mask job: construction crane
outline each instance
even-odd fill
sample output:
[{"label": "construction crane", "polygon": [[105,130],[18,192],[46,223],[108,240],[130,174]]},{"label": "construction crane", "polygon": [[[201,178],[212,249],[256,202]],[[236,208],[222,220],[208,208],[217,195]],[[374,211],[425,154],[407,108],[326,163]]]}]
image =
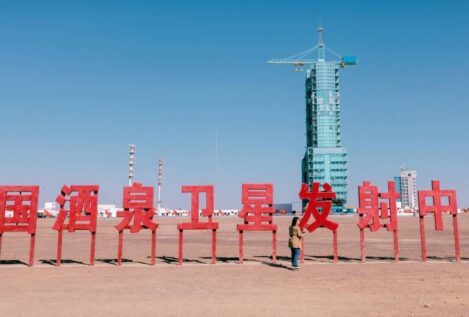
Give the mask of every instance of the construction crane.
[{"label": "construction crane", "polygon": [[[340,59],[337,62],[341,68],[348,66],[357,65],[358,61],[356,56],[342,56],[330,49],[325,46],[323,36],[323,32],[324,30],[322,26],[319,26],[317,30],[319,34],[318,43],[317,45],[311,48],[286,58],[278,59],[272,59],[266,62],[269,64],[273,64],[292,65],[295,71],[303,71],[305,65],[311,65],[321,61],[325,61],[325,55],[326,51]],[[317,50],[317,58],[313,60],[312,55]]]}]

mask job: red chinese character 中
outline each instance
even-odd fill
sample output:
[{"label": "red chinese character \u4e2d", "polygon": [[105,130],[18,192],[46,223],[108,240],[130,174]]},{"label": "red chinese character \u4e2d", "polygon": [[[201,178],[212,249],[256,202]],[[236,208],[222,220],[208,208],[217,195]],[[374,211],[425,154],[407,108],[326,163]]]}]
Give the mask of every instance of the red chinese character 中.
[{"label": "red chinese character \u4e2d", "polygon": [[0,186],[0,251],[1,249],[2,237],[5,232],[25,232],[30,234],[30,246],[29,265],[32,266],[34,262],[35,239],[37,218],[37,211],[39,190],[39,186]]},{"label": "red chinese character \u4e2d", "polygon": [[[142,183],[135,182],[132,186],[124,187],[123,192],[123,205],[124,211],[117,211],[117,217],[123,217],[122,221],[114,227],[119,231],[118,256],[118,265],[121,265],[122,261],[123,233],[124,229],[129,229],[130,233],[138,233],[142,228],[151,230],[152,232],[151,264],[154,265],[156,256],[156,230],[159,225],[152,221],[155,211],[153,207],[154,188],[150,186],[142,186]],[[133,223],[131,223],[133,217]]]},{"label": "red chinese character \u4e2d", "polygon": [[[437,231],[443,231],[443,212],[448,212],[453,217],[453,227],[455,250],[457,261],[460,261],[460,255],[459,234],[457,218],[458,209],[457,206],[456,190],[440,190],[440,182],[437,180],[432,180],[432,190],[418,191],[420,226],[421,237],[422,261],[426,262],[426,243],[425,236],[424,217],[429,213],[434,213],[435,229]],[[442,199],[448,200],[446,204]],[[427,199],[431,201],[431,203],[427,203]]]},{"label": "red chinese character \u4e2d", "polygon": [[[61,263],[62,236],[63,230],[68,230],[69,232],[73,232],[77,230],[88,230],[91,234],[90,260],[90,264],[94,265],[95,244],[97,220],[97,210],[99,185],[76,185],[68,186],[64,185],[61,190],[61,194],[57,196],[56,201],[60,206],[59,213],[53,227],[53,229],[58,231],[58,235],[57,256],[56,265],[60,265]],[[68,216],[68,223],[65,222]]]}]

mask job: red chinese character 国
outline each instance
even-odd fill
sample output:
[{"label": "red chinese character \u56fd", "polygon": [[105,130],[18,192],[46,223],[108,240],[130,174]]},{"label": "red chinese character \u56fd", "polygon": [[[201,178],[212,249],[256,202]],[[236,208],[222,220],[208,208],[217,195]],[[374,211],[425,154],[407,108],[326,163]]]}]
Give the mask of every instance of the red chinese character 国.
[{"label": "red chinese character \u56fd", "polygon": [[[155,211],[153,206],[154,188],[150,186],[142,186],[141,183],[136,182],[131,186],[124,187],[123,192],[123,211],[117,211],[117,217],[123,217],[121,222],[115,226],[119,233],[118,254],[118,265],[121,265],[122,261],[123,233],[124,229],[129,229],[130,233],[138,233],[142,228],[151,230],[152,234],[151,263],[153,265],[155,264],[156,252],[156,230],[158,226],[155,222],[152,221]],[[131,224],[132,219],[133,219],[133,223]]]},{"label": "red chinese character \u56fd", "polygon": [[30,246],[29,265],[32,266],[34,262],[35,239],[37,218],[37,211],[39,190],[39,186],[0,186],[0,251],[1,249],[2,237],[5,232],[25,232],[30,234]]},{"label": "red chinese character \u56fd", "polygon": [[[59,213],[53,227],[53,229],[58,231],[57,258],[56,265],[61,265],[62,234],[65,229],[72,233],[77,230],[88,230],[91,234],[90,260],[90,264],[94,265],[95,241],[96,237],[97,215],[98,196],[99,186],[97,185],[76,185],[68,186],[64,185],[61,190],[61,194],[57,196],[56,201],[60,206]],[[68,224],[66,222],[68,214]]]}]

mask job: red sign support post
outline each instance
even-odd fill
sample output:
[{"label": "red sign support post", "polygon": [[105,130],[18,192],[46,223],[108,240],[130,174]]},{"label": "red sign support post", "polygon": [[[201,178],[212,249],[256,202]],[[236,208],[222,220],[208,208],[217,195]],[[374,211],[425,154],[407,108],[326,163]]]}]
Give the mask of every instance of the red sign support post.
[{"label": "red sign support post", "polygon": [[[122,221],[114,227],[119,231],[118,254],[117,262],[120,266],[122,263],[123,233],[125,229],[129,229],[130,233],[138,233],[142,228],[151,230],[152,234],[151,253],[151,265],[154,265],[156,261],[156,231],[158,224],[154,223],[152,220],[155,213],[153,206],[154,188],[150,186],[142,186],[141,183],[135,182],[132,186],[128,186],[123,188],[123,206],[124,210],[116,212],[118,217],[123,217]],[[129,225],[133,217],[134,221],[132,225]]]},{"label": "red sign support post", "polygon": [[30,234],[29,266],[33,266],[34,262],[35,240],[37,217],[37,211],[39,190],[39,186],[0,186],[0,252],[1,254],[2,237],[5,232],[26,232]]},{"label": "red sign support post", "polygon": [[[359,218],[360,237],[361,255],[362,262],[366,262],[365,247],[365,236],[364,229],[369,228],[371,232],[378,231],[381,227],[385,227],[389,231],[393,231],[394,251],[395,262],[399,261],[398,231],[397,218],[397,211],[396,200],[401,196],[395,189],[395,181],[388,181],[388,193],[378,193],[378,186],[371,185],[370,181],[364,181],[362,185],[358,187],[359,201],[359,206],[358,210]],[[382,224],[379,220],[389,219],[389,223]],[[379,202],[380,198],[389,201],[387,202]]]},{"label": "red sign support post", "polygon": [[[57,196],[56,201],[60,206],[59,213],[53,227],[53,229],[58,231],[56,266],[61,266],[62,240],[63,230],[68,230],[69,232],[73,232],[77,230],[87,230],[91,233],[90,254],[90,265],[94,265],[97,218],[97,210],[99,185],[74,185],[68,186],[64,185],[61,190],[61,194]],[[68,213],[69,219],[68,224],[64,224]]]},{"label": "red sign support post", "polygon": [[[300,199],[309,201],[305,212],[299,223],[299,226],[303,231],[305,227],[310,233],[320,228],[325,228],[333,232],[333,242],[334,262],[338,262],[338,251],[337,232],[338,224],[327,219],[331,211],[332,205],[332,199],[336,197],[336,193],[332,192],[332,188],[327,182],[322,185],[324,191],[320,192],[320,182],[314,182],[310,192],[308,184],[302,184],[299,196]],[[302,264],[304,261],[304,238],[301,239],[301,249],[300,258]],[[315,221],[309,224],[308,222],[312,215]]]},{"label": "red sign support post", "polygon": [[[178,223],[177,228],[179,231],[179,252],[178,261],[179,265],[182,265],[183,259],[183,230],[212,230],[212,264],[216,264],[216,231],[219,227],[218,222],[212,222],[212,218],[214,210],[214,186],[182,186],[182,193],[191,193],[191,222],[187,223]],[[206,198],[206,207],[202,210],[202,214],[204,217],[208,217],[208,222],[199,222],[199,195],[205,192]]]},{"label": "red sign support post", "polygon": [[276,235],[277,229],[277,225],[273,223],[273,215],[274,211],[273,204],[273,184],[242,184],[242,201],[243,207],[238,217],[244,218],[244,224],[238,224],[237,229],[239,233],[239,263],[242,264],[244,259],[243,250],[243,235],[244,231],[272,231],[272,245],[273,249],[272,258],[273,263],[276,263],[277,243],[277,239]]},{"label": "red sign support post", "polygon": [[[443,231],[443,225],[442,212],[448,212],[452,215],[453,221],[454,240],[456,259],[459,262],[461,258],[460,253],[459,234],[457,218],[457,207],[456,190],[440,190],[440,180],[432,180],[432,190],[422,191],[418,191],[420,226],[421,239],[422,261],[426,262],[427,258],[425,232],[424,217],[429,213],[433,213],[435,222],[435,231]],[[442,202],[442,198],[447,198],[448,204],[443,206]],[[428,205],[426,201],[427,197],[432,200],[432,204]]]}]

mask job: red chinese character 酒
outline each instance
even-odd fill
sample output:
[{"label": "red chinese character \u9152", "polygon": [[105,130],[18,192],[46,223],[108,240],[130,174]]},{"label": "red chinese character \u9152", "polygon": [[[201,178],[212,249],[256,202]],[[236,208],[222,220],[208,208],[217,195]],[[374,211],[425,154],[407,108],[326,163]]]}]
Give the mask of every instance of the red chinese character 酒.
[{"label": "red chinese character \u9152", "polygon": [[30,248],[29,265],[32,266],[34,261],[35,238],[37,218],[37,211],[39,190],[39,186],[0,186],[0,249],[1,251],[2,235],[6,232],[25,232],[30,234]]},{"label": "red chinese character \u9152", "polygon": [[[151,230],[152,232],[151,264],[155,265],[156,249],[156,230],[159,225],[152,221],[155,211],[153,207],[154,188],[150,186],[142,186],[141,183],[135,182],[132,186],[124,187],[123,194],[123,205],[124,211],[117,211],[117,217],[123,217],[122,221],[114,227],[119,231],[118,258],[118,265],[121,265],[122,261],[123,232],[126,228],[132,233],[138,233],[142,228]],[[133,222],[131,225],[130,223],[133,217]]]},{"label": "red chinese character \u9152", "polygon": [[[96,235],[97,213],[98,197],[99,185],[76,185],[68,186],[64,185],[61,190],[61,194],[56,198],[56,202],[59,203],[60,207],[59,213],[53,227],[53,229],[58,231],[57,260],[55,265],[60,265],[61,261],[62,237],[63,230],[67,230],[72,233],[76,230],[88,230],[91,234],[90,264],[94,265],[95,241]],[[68,215],[68,223],[65,223]]]}]

